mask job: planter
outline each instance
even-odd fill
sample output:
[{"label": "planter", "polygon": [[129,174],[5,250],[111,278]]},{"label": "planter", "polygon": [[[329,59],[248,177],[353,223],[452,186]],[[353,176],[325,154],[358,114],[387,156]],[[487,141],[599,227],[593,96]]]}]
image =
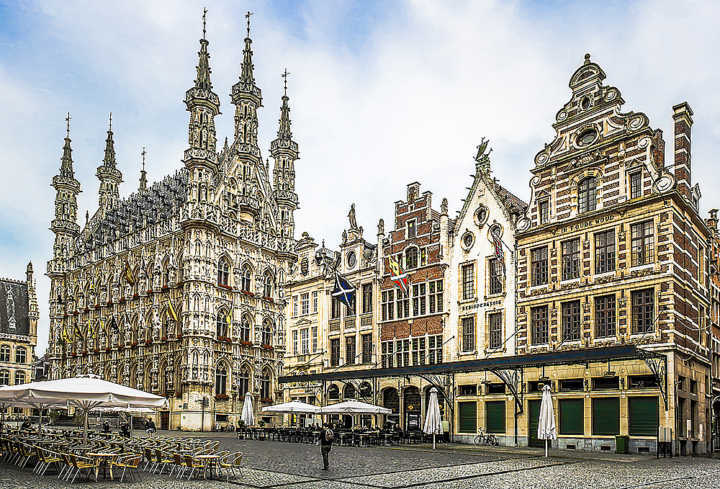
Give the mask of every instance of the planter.
[{"label": "planter", "polygon": [[226,394],[222,394],[215,396],[215,398],[218,401],[222,401],[229,400],[229,396]]},{"label": "planter", "polygon": [[260,346],[262,347],[262,348],[266,350],[273,350],[273,347],[270,345],[264,344]]}]

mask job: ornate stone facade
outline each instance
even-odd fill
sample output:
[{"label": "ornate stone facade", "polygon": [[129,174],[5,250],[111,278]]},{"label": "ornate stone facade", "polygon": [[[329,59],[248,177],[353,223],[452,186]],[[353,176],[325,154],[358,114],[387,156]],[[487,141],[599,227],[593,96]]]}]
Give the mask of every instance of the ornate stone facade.
[{"label": "ornate stone facade", "polygon": [[[26,280],[22,281],[5,278],[0,278],[0,385],[14,385],[27,383],[33,380],[33,363],[35,359],[35,347],[37,343],[38,304],[32,263],[28,263],[26,270]],[[18,408],[8,408],[7,413],[29,414],[30,410]]]},{"label": "ornate stone facade", "polygon": [[289,266],[296,261],[293,217],[298,201],[295,191],[295,162],[299,156],[297,143],[292,140],[287,93],[282,97],[280,126],[270,152],[274,160],[273,178],[257,144],[257,112],[263,99],[254,79],[249,23],[239,81],[232,88],[235,128],[233,140],[218,151],[214,118],[220,113],[220,99],[213,91],[207,41],[203,27],[196,79],[183,100],[189,113],[188,142],[181,169],[148,187],[143,166],[139,190],[123,200],[117,190],[123,176],[117,168],[112,128],[107,131],[105,157],[96,174],[100,180],[99,208],[82,229],[77,223],[77,197],[81,185],[74,177],[68,124],[60,172],[52,181],[56,190],[53,255],[46,268],[51,281],[49,358],[52,379],[92,372],[112,381],[169,397],[169,410],[160,413],[158,427],[202,431],[238,419],[245,391],[253,392],[256,410],[275,399],[285,343],[284,284]]}]

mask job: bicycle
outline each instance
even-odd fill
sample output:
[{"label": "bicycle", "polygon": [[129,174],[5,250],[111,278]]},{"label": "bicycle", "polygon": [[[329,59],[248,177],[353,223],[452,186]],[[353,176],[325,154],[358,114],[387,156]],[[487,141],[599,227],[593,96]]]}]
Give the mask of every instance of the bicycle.
[{"label": "bicycle", "polygon": [[498,446],[499,442],[496,437],[492,434],[485,434],[482,430],[478,430],[478,433],[474,439],[474,444],[478,446],[484,445],[485,446]]}]

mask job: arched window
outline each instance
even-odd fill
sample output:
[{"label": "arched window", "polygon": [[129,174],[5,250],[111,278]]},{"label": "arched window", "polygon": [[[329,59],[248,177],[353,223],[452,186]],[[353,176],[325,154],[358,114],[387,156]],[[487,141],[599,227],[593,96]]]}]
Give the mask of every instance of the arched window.
[{"label": "arched window", "polygon": [[328,398],[332,400],[338,400],[339,398],[339,389],[337,385],[333,384],[328,387]]},{"label": "arched window", "polygon": [[240,336],[240,340],[247,342],[251,341],[251,323],[249,318],[246,314],[242,319],[241,323]]},{"label": "arched window", "polygon": [[224,286],[228,286],[229,276],[229,266],[227,260],[223,257],[218,261],[217,274],[217,279],[218,285]]},{"label": "arched window", "polygon": [[346,384],[344,388],[343,397],[345,399],[355,399],[356,397],[356,391],[355,387],[351,384]]},{"label": "arched window", "polygon": [[263,297],[272,297],[273,289],[273,277],[269,271],[265,273],[263,283]]},{"label": "arched window", "polygon": [[251,269],[249,265],[245,265],[242,269],[241,276],[241,290],[248,292],[251,291],[251,273],[252,275]]},{"label": "arched window", "polygon": [[239,373],[237,380],[238,389],[240,397],[244,397],[246,393],[250,391],[250,373],[248,367],[242,367]]},{"label": "arched window", "polygon": [[272,325],[271,320],[267,319],[263,322],[262,337],[262,345],[272,345]]},{"label": "arched window", "polygon": [[0,370],[0,385],[9,385],[10,377],[9,371],[7,370]]},{"label": "arched window", "polygon": [[260,395],[261,399],[270,399],[271,387],[271,374],[270,370],[266,368],[267,369],[263,369],[261,378],[260,379]]},{"label": "arched window", "polygon": [[1,346],[0,347],[0,361],[5,362],[10,362],[10,347],[7,345],[3,345]]},{"label": "arched window", "polygon": [[217,314],[216,327],[217,339],[228,337],[228,326],[229,314],[226,310],[222,310]]},{"label": "arched window", "polygon": [[221,395],[226,395],[227,371],[223,363],[216,369],[215,382],[215,392],[216,396]]},{"label": "arched window", "polygon": [[414,247],[411,247],[406,250],[405,255],[406,269],[412,269],[417,268],[418,264],[418,249]]},{"label": "arched window", "polygon": [[23,371],[16,371],[15,374],[15,385],[21,385],[26,383],[26,373]]},{"label": "arched window", "polygon": [[578,187],[578,208],[580,213],[595,210],[596,206],[596,179],[593,177],[588,177],[579,182]]}]

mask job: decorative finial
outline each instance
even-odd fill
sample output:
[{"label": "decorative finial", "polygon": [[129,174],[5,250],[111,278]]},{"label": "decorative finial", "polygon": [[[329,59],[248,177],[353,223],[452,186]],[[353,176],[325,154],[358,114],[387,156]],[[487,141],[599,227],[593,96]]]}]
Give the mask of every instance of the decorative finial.
[{"label": "decorative finial", "polygon": [[205,39],[206,37],[206,20],[207,8],[203,8],[202,23],[203,21],[203,35],[202,39]]},{"label": "decorative finial", "polygon": [[590,57],[591,57],[590,53],[586,53],[584,57],[584,64],[586,65],[590,63]]},{"label": "decorative finial", "polygon": [[70,123],[71,117],[69,111],[65,119],[66,123],[66,137],[68,137],[69,139]]},{"label": "decorative finial", "polygon": [[281,76],[284,80],[284,94],[286,97],[287,93],[287,81],[288,75],[292,74],[288,72],[286,68],[285,67],[284,71]]},{"label": "decorative finial", "polygon": [[249,39],[250,35],[250,17],[254,14],[250,11],[247,11],[245,15],[245,16],[247,20],[247,36]]},{"label": "decorative finial", "polygon": [[142,171],[145,171],[145,165],[146,149],[144,145],[141,153],[142,157]]},{"label": "decorative finial", "polygon": [[109,115],[109,131],[112,131],[112,112],[110,112]]}]

